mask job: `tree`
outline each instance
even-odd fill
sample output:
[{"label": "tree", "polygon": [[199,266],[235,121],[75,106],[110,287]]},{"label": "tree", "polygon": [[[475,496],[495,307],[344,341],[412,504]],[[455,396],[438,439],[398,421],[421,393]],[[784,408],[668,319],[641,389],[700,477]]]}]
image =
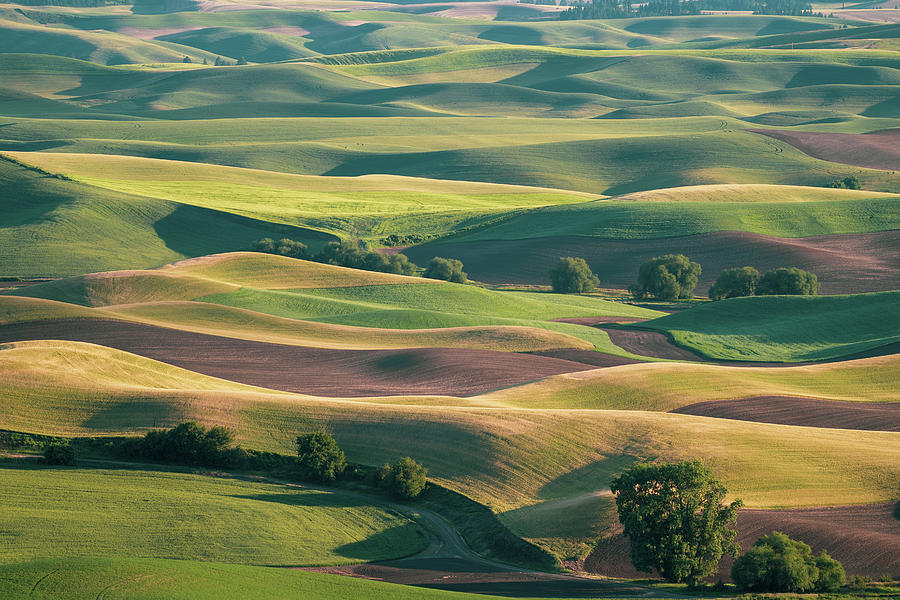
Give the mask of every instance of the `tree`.
[{"label": "tree", "polygon": [[183,63],[188,64],[186,63],[191,63],[193,62],[191,58],[189,56],[185,55],[182,61]]},{"label": "tree", "polygon": [[233,435],[228,429],[218,426],[207,428],[194,422],[186,422],[168,430],[156,430],[147,432],[144,437],[135,442],[131,452],[136,455],[153,460],[203,466],[226,466],[232,458],[228,450],[233,442]]},{"label": "tree", "polygon": [[559,259],[559,263],[550,270],[550,277],[553,291],[559,293],[581,293],[593,291],[599,283],[599,279],[595,276],[583,258],[567,257]]},{"label": "tree", "polygon": [[242,56],[238,59],[237,64],[238,65],[247,65],[248,63],[247,59],[243,56]]},{"label": "tree", "polygon": [[406,255],[401,253],[397,253],[388,257],[388,263],[385,272],[410,276],[414,275],[417,269],[416,265],[410,261]]},{"label": "tree", "polygon": [[463,263],[455,259],[448,259],[440,257],[433,257],[429,263],[423,274],[423,277],[442,280],[457,283],[467,283],[467,275],[463,270]]},{"label": "tree", "polygon": [[45,464],[54,465],[75,466],[75,451],[70,442],[57,442],[48,443],[44,449],[43,460]]},{"label": "tree", "polygon": [[293,258],[302,259],[308,258],[307,246],[301,242],[292,240],[287,238],[283,238],[275,245],[274,252],[277,254]]},{"label": "tree", "polygon": [[801,541],[795,540],[780,532],[775,531],[757,540],[749,551],[735,561],[732,568],[732,578],[739,588],[746,591],[771,592],[790,592],[833,591],[845,584],[845,575],[842,565],[823,550],[818,556],[813,556],[810,547]]},{"label": "tree", "polygon": [[817,295],[820,285],[816,275],[795,267],[789,268],[779,268],[769,272],[762,276],[757,284],[756,293],[760,295]]},{"label": "tree", "polygon": [[740,547],[734,541],[736,533],[733,527],[741,501],[722,504],[727,491],[700,460],[674,463],[639,464],[627,469],[613,481],[610,487],[616,498],[619,519],[630,542],[630,554],[633,565],[640,571],[655,570],[669,582],[684,582],[695,587],[701,579],[717,572],[720,558],[727,553],[735,557]]},{"label": "tree", "polygon": [[305,476],[316,480],[325,481],[333,480],[344,471],[346,465],[344,452],[338,446],[333,436],[323,431],[315,432],[298,436],[296,441],[298,460]]},{"label": "tree", "polygon": [[427,469],[418,463],[410,457],[404,457],[389,465],[384,465],[377,475],[382,487],[386,489],[393,495],[401,499],[408,500],[415,498],[424,490],[426,483]]},{"label": "tree", "polygon": [[725,269],[719,276],[714,284],[710,289],[709,296],[712,300],[720,300],[728,298],[750,296],[755,293],[756,288],[759,277],[759,272],[753,267],[746,266],[741,268]]},{"label": "tree", "polygon": [[853,175],[840,179],[835,180],[827,187],[842,189],[849,189],[858,190],[862,188],[858,177]]},{"label": "tree", "polygon": [[276,253],[276,246],[275,241],[271,238],[265,238],[258,240],[251,245],[251,250],[258,252],[274,254]]},{"label": "tree", "polygon": [[690,261],[685,255],[662,255],[640,265],[637,283],[629,287],[632,294],[638,299],[650,296],[660,300],[690,299],[698,282],[702,267],[697,263]]}]

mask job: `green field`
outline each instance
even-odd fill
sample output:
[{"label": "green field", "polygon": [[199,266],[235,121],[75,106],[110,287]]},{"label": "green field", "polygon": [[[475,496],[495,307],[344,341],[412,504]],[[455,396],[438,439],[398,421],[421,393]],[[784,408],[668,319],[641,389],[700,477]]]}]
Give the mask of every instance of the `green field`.
[{"label": "green field", "polygon": [[784,296],[739,298],[713,303],[688,311],[654,320],[640,326],[665,332],[678,344],[715,359],[781,362],[792,362],[831,359],[877,349],[900,341],[900,292],[845,296]]},{"label": "green field", "polygon": [[391,558],[413,553],[426,546],[427,538],[419,526],[407,518],[382,507],[368,506],[356,497],[286,486],[188,474],[126,470],[42,468],[6,462],[0,466],[4,512],[0,520],[4,535],[15,544],[4,544],[0,562],[8,563],[39,558],[71,558],[95,556],[138,558],[172,558],[267,565],[314,565],[339,564]]}]

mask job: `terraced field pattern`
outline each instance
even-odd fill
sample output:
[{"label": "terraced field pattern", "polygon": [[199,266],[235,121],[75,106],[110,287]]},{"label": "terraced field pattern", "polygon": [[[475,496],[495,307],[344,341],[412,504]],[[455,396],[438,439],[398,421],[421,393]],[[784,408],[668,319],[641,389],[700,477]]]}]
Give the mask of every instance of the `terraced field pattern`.
[{"label": "terraced field pattern", "polygon": [[[403,599],[678,597],[684,589],[662,586],[632,565],[609,483],[635,463],[701,459],[743,506],[737,519],[741,549],[777,529],[841,560],[849,577],[900,578],[900,11],[890,3],[815,2],[801,15],[767,15],[741,11],[653,16],[563,19],[568,2],[361,0],[29,0],[0,4],[0,599],[398,598]],[[335,482],[311,482],[280,471],[172,464],[110,454],[109,447],[187,422],[227,427],[244,453],[284,462],[299,435],[325,430],[345,452],[350,474]],[[764,272],[795,266],[818,276],[818,295],[744,295],[712,302],[708,293],[723,270],[748,266]],[[684,254],[703,268],[688,299],[642,298],[629,292],[643,263],[665,254]],[[429,486],[417,500],[400,500],[371,485],[375,468],[408,456],[427,468]],[[321,259],[338,242],[415,262],[404,274],[354,268]],[[583,257],[597,284],[585,293],[554,293],[549,272],[564,257]],[[459,259],[469,280],[461,284],[423,276],[435,257]],[[44,464],[41,443],[71,439],[78,451],[73,467]],[[264,238],[305,243],[305,259],[258,251]],[[730,581],[730,558],[708,582]]]}]

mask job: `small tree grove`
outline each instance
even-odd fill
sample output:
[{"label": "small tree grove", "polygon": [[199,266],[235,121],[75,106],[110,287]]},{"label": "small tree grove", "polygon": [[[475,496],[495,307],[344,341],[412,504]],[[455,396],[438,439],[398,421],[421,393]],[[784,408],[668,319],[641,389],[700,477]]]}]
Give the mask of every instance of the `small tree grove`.
[{"label": "small tree grove", "polygon": [[599,283],[599,279],[595,276],[583,258],[564,257],[549,271],[553,291],[557,293],[583,293],[593,291]]},{"label": "small tree grove", "polygon": [[468,280],[467,274],[463,271],[463,263],[456,259],[450,259],[439,257],[433,257],[429,263],[423,274],[423,277],[447,281],[455,283],[466,283]]},{"label": "small tree grove", "polygon": [[791,592],[795,593],[835,591],[844,585],[846,577],[842,564],[828,555],[824,550],[819,555],[813,555],[810,546],[801,541],[795,540],[780,532],[775,531],[756,541],[751,549],[734,562],[731,575],[734,582],[742,591],[761,592]]},{"label": "small tree grove", "polygon": [[386,464],[380,468],[376,475],[378,484],[392,495],[400,499],[409,500],[418,496],[425,488],[427,481],[427,469],[410,457],[403,457],[391,464]]},{"label": "small tree grove", "polygon": [[691,298],[702,271],[701,266],[684,255],[680,254],[669,254],[653,258],[640,266],[637,283],[630,286],[629,290],[635,298],[640,299],[650,297],[660,300],[667,301]]},{"label": "small tree grove", "polygon": [[296,442],[298,461],[302,474],[306,478],[321,481],[329,481],[333,480],[342,473],[346,467],[345,456],[333,436],[323,431],[318,431],[312,433],[304,434],[297,437]]}]

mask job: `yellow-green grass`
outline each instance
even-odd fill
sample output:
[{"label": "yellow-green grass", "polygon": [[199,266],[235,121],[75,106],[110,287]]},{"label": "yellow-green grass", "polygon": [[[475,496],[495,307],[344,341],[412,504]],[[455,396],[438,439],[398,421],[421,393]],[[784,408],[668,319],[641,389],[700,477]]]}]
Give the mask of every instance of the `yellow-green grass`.
[{"label": "yellow-green grass", "polygon": [[16,22],[0,18],[0,52],[31,52],[57,55],[85,60],[103,64],[141,63],[158,62],[179,63],[186,55],[198,62],[202,62],[204,58],[214,60],[215,55],[193,47],[173,45],[167,46],[107,31],[81,31],[68,28],[50,27],[34,24]]},{"label": "yellow-green grass", "polygon": [[151,559],[129,559],[107,557],[80,559],[49,559],[0,565],[0,580],[6,600],[93,600],[98,596],[139,600],[243,600],[250,598],[266,598],[272,600],[345,600],[349,598],[372,600],[388,598],[399,600],[499,600],[496,596],[462,593],[393,584],[344,576],[277,568],[192,561]]},{"label": "yellow-green grass", "polygon": [[713,184],[650,190],[622,195],[614,199],[624,201],[687,202],[756,203],[773,203],[812,202],[867,199],[867,198],[896,197],[895,195],[864,190],[859,190],[805,186],[794,186],[759,184]]},{"label": "yellow-green grass", "polygon": [[730,360],[791,362],[832,359],[877,349],[900,341],[900,291],[864,294],[835,296],[766,296],[737,298],[705,305],[685,312],[656,319],[640,326],[668,333],[678,344],[712,358]]},{"label": "yellow-green grass", "polygon": [[[111,355],[125,354],[82,343],[31,342],[9,345],[0,352],[0,369],[7,384],[4,403],[0,410],[0,428],[67,436],[130,434],[191,419],[233,427],[246,447],[288,452],[295,434],[326,426],[353,461],[374,465],[407,454],[427,465],[433,479],[504,513],[552,501],[581,498],[608,487],[611,476],[632,460],[700,458],[710,464],[732,494],[753,507],[813,506],[886,501],[895,498],[900,456],[897,433],[794,427],[637,410],[592,410],[581,408],[512,408],[511,392],[466,399],[437,398],[334,400],[258,391],[234,391],[222,384],[220,389],[197,390],[189,381],[176,389],[134,386],[133,368],[121,374],[125,382],[96,382],[91,376],[106,369]],[[784,388],[821,385],[853,390],[860,380],[890,379],[890,389],[880,392],[885,398],[896,389],[897,362],[896,358],[861,361],[844,373],[841,366],[828,365],[837,372],[829,378],[812,366],[793,369],[722,369],[701,365],[662,365],[648,372],[645,365],[617,367],[566,380],[570,407],[578,407],[579,388],[583,398],[603,394],[605,375],[617,376],[622,387],[635,387],[647,394],[663,394],[668,387],[681,386],[683,404],[716,395],[724,377],[768,381],[771,389],[784,377]],[[565,503],[544,507],[545,534],[513,513],[508,522],[535,538],[552,538],[575,528],[584,511],[567,511]],[[579,521],[586,537],[608,525],[608,513],[596,514],[596,522]],[[156,362],[145,369],[149,373],[160,368]],[[704,385],[696,375],[706,369]],[[871,391],[873,383],[858,388]],[[71,354],[78,356],[68,367]]]},{"label": "yellow-green grass", "polygon": [[349,178],[297,175],[205,164],[121,156],[46,153],[8,153],[16,159],[54,173],[61,173],[93,186],[130,194],[155,198],[232,213],[270,222],[311,227],[338,234],[360,234],[365,238],[393,233],[439,234],[509,214],[517,209],[580,202],[597,197],[589,194],[529,187],[376,175]]},{"label": "yellow-green grass", "polygon": [[513,326],[453,327],[434,329],[383,329],[368,327],[356,327],[283,318],[246,310],[205,303],[172,301],[143,303],[117,306],[109,309],[87,308],[45,299],[9,296],[0,296],[0,325],[55,319],[118,319],[193,332],[263,342],[325,348],[360,349],[421,348],[469,348],[516,352],[533,352],[567,348],[590,349],[594,347],[590,342],[570,335],[533,327]]},{"label": "yellow-green grass", "polygon": [[550,377],[530,384],[491,393],[486,397],[506,405],[527,408],[568,408],[667,411],[698,402],[766,396],[794,396],[853,402],[891,402],[900,400],[898,391],[900,355],[884,356],[833,363],[784,367],[735,367],[704,364],[674,363],[644,363]]},{"label": "yellow-green grass", "polygon": [[333,236],[307,229],[292,227],[162,200],[124,194],[58,178],[0,157],[0,211],[3,215],[0,231],[0,274],[23,276],[64,276],[93,271],[156,266],[188,257],[224,251],[250,248],[252,241],[267,237],[289,237],[306,242],[315,250]]},{"label": "yellow-green grass", "polygon": [[49,468],[6,461],[0,464],[0,495],[4,508],[0,523],[7,541],[0,550],[0,564],[39,559],[99,556],[137,558],[175,558],[263,565],[328,565],[394,558],[416,552],[425,546],[428,538],[416,523],[386,508],[368,505],[357,497],[290,486],[192,474],[136,470]]}]

